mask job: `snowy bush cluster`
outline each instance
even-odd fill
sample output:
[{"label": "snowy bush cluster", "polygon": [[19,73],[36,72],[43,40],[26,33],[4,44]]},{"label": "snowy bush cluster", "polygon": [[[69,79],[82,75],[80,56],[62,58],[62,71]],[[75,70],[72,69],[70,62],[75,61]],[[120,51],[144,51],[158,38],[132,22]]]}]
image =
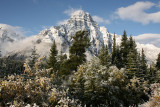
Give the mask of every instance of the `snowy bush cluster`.
[{"label": "snowy bush cluster", "polygon": [[20,107],[24,106],[28,107],[32,107],[45,106],[45,107],[50,106],[55,106],[59,107],[66,106],[71,106],[75,107],[76,106],[80,106],[80,102],[79,104],[77,104],[78,100],[72,99],[71,100],[68,96],[67,97],[68,93],[67,89],[57,89],[55,85],[53,84],[54,78],[54,74],[51,74],[51,69],[44,69],[40,70],[39,68],[40,60],[38,60],[35,64],[34,69],[31,69],[27,61],[26,61],[24,65],[25,67],[25,72],[27,73],[20,75],[11,75],[4,78],[0,80],[0,105],[3,106]]},{"label": "snowy bush cluster", "polygon": [[138,104],[143,103],[142,101],[144,93],[143,91],[146,84],[140,82],[135,76],[132,80],[128,80],[126,74],[126,70],[124,69],[119,70],[116,66],[112,66],[108,68],[100,64],[99,58],[96,58],[91,61],[83,64],[79,66],[78,71],[71,75],[67,82],[63,83],[60,85],[55,84],[56,78],[55,73],[51,73],[52,69],[41,69],[41,58],[37,61],[32,69],[30,67],[27,60],[24,65],[25,69],[25,73],[20,75],[13,75],[7,76],[0,80],[0,94],[1,106],[22,107],[20,106],[32,107],[45,106],[45,107],[49,106],[64,107],[64,106],[69,107],[93,106],[127,106],[131,105],[134,106]]},{"label": "snowy bush cluster", "polygon": [[160,83],[153,83],[155,84],[151,84],[150,89],[151,89],[151,93],[150,100],[139,107],[159,107],[160,105]]},{"label": "snowy bush cluster", "polygon": [[131,105],[132,106],[136,106],[141,103],[143,103],[144,97],[148,98],[147,97],[144,92],[144,87],[145,89],[146,85],[144,82],[140,82],[135,76],[134,78],[129,80],[126,75],[125,69],[123,69],[119,70],[116,66],[112,66],[108,68],[104,66],[101,65],[99,60],[98,59],[94,59],[93,61],[86,63],[80,66],[78,70],[74,75],[70,86],[71,95],[75,96],[73,97],[82,101],[82,105],[84,105],[91,106],[89,105],[96,106],[105,106],[114,107],[123,106],[127,106]]}]

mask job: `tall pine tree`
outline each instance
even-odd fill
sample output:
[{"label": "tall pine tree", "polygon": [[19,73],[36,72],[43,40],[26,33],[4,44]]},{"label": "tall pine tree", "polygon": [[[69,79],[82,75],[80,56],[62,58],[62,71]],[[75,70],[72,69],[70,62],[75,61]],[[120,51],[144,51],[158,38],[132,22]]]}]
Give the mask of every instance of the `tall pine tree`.
[{"label": "tall pine tree", "polygon": [[141,54],[140,66],[139,77],[142,79],[140,80],[146,79],[147,73],[147,64],[146,57],[144,53],[144,52],[143,48]]},{"label": "tall pine tree", "polygon": [[114,34],[113,41],[112,54],[112,64],[115,65],[116,55],[116,41],[115,32]]},{"label": "tall pine tree", "polygon": [[156,64],[156,67],[159,71],[160,69],[160,54],[159,52]]},{"label": "tall pine tree", "polygon": [[116,55],[116,56],[114,60],[115,65],[120,69],[122,66],[122,58],[121,54],[122,56],[120,49],[120,47],[118,46],[116,46],[116,53],[115,51]]},{"label": "tall pine tree", "polygon": [[127,56],[129,52],[128,45],[128,40],[127,35],[125,30],[124,30],[121,41],[121,45],[120,46],[121,51],[122,63],[121,61],[122,65],[121,67],[126,67],[127,60]]},{"label": "tall pine tree", "polygon": [[31,53],[29,64],[31,68],[33,68],[36,61],[37,61],[38,57],[38,55],[36,51],[36,47],[34,46]]},{"label": "tall pine tree", "polygon": [[86,61],[86,56],[85,54],[86,50],[90,45],[89,39],[88,36],[88,31],[78,31],[73,37],[73,41],[72,45],[69,50],[69,59],[64,61],[64,62],[61,66],[60,71],[60,75],[63,79],[67,79],[69,77],[66,75],[70,75],[72,72],[73,71],[75,70],[76,71],[78,66],[82,64],[82,63]]},{"label": "tall pine tree", "polygon": [[50,52],[49,59],[47,61],[48,68],[53,68],[53,72],[54,70],[56,72],[58,69],[57,56],[58,53],[55,41],[54,41],[51,47]]},{"label": "tall pine tree", "polygon": [[147,77],[148,75],[147,79],[149,80],[149,84],[154,84],[152,83],[158,82],[156,76],[157,78],[157,73],[156,68],[154,63],[153,62],[150,66],[149,71],[147,73]]},{"label": "tall pine tree", "polygon": [[131,79],[134,75],[135,77],[139,69],[138,68],[138,53],[136,48],[136,44],[132,37],[133,36],[130,36],[128,45],[129,47],[129,52],[127,56],[127,63],[128,77]]},{"label": "tall pine tree", "polygon": [[105,47],[103,43],[100,53],[99,56],[98,56],[100,60],[100,63],[105,66],[109,67],[111,60],[109,53],[108,46],[106,45]]},{"label": "tall pine tree", "polygon": [[78,31],[73,37],[73,43],[69,50],[70,56],[69,55],[70,60],[69,58],[70,66],[71,70],[77,70],[77,67],[81,64],[86,61],[86,56],[85,54],[86,50],[90,45],[90,44],[88,36],[88,31]]}]

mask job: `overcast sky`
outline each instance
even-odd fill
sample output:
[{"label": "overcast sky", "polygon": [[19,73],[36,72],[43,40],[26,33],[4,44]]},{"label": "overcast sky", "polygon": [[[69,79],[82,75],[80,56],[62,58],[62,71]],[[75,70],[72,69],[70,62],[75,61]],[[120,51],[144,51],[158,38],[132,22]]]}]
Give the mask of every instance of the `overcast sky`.
[{"label": "overcast sky", "polygon": [[136,40],[143,43],[151,43],[160,46],[160,0],[105,0],[0,0],[0,23],[4,24],[8,24],[8,25],[21,27],[25,32],[27,36],[34,35],[38,34],[42,29],[47,28],[50,26],[53,26],[64,23],[70,16],[74,11],[81,9],[85,11],[90,13],[93,18],[97,21],[100,26],[104,26],[108,28],[109,32],[114,33],[114,32],[120,35],[123,33],[124,29],[126,30],[128,35],[130,35],[137,36]]}]

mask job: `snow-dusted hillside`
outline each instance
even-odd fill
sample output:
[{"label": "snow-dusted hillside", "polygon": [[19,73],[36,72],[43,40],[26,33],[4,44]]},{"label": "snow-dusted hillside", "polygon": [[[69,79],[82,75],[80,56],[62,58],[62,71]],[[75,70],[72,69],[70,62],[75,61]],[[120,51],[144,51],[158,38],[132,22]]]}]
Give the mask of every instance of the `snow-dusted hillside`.
[{"label": "snow-dusted hillside", "polygon": [[[7,34],[10,39],[4,39],[8,42],[10,42],[14,41],[21,40],[12,44],[5,48],[6,53],[7,52],[6,56],[15,57],[15,58],[20,57],[26,57],[30,55],[33,47],[36,46],[37,52],[41,55],[46,55],[46,57],[49,53],[50,47],[54,40],[56,42],[58,51],[64,53],[68,55],[69,51],[69,48],[72,44],[72,38],[77,31],[82,30],[88,30],[89,32],[89,37],[91,44],[86,53],[89,60],[92,56],[97,55],[98,51],[99,53],[100,48],[103,43],[109,47],[110,51],[112,51],[112,46],[113,34],[109,33],[107,29],[108,28],[98,26],[98,24],[93,19],[90,15],[90,14],[81,10],[77,10],[79,11],[74,12],[70,18],[71,19],[68,19],[67,23],[59,26],[53,26],[40,32],[39,34],[22,40],[23,36],[22,37],[15,33],[10,36],[10,34]],[[148,60],[155,61],[156,58],[158,53],[160,52],[160,48],[158,48],[152,45],[146,45],[137,43],[137,47],[139,51],[143,48],[145,52],[146,56]],[[121,36],[117,35],[116,34],[117,44],[120,44],[121,38]],[[1,32],[1,29],[0,32],[0,37],[3,37]]]}]

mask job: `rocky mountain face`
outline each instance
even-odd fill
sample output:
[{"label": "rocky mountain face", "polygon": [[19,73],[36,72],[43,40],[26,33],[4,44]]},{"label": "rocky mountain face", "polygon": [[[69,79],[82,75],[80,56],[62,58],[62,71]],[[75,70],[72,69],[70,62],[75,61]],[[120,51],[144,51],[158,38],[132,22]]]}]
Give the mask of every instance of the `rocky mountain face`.
[{"label": "rocky mountain face", "polygon": [[[56,43],[59,51],[62,51],[62,53],[68,53],[69,48],[72,44],[72,38],[77,31],[81,30],[85,30],[89,31],[89,38],[92,45],[89,48],[87,52],[87,54],[94,55],[92,54],[96,55],[99,51],[101,46],[105,38],[105,44],[108,44],[108,42],[112,42],[107,40],[109,39],[111,40],[111,36],[108,32],[106,28],[102,27],[101,29],[98,25],[92,18],[89,13],[87,13],[81,10],[79,10],[72,14],[71,18],[68,20],[67,24],[62,25],[58,26],[51,27],[48,29],[43,30],[40,34],[38,34],[37,38],[40,38],[37,40],[43,42],[47,43],[51,43],[55,40]],[[111,48],[111,45],[110,46]]]},{"label": "rocky mountain face", "polygon": [[[69,55],[69,48],[72,44],[72,38],[77,31],[82,30],[88,30],[89,34],[89,38],[91,43],[91,45],[88,49],[86,53],[88,60],[91,59],[92,56],[97,55],[100,50],[102,44],[108,45],[110,52],[112,51],[112,46],[113,34],[109,33],[106,27],[99,27],[97,23],[93,20],[89,13],[85,12],[81,10],[77,10],[79,11],[74,12],[71,17],[67,22],[66,24],[58,26],[53,26],[48,29],[45,29],[38,34],[38,35],[30,37],[14,43],[6,48],[5,49],[6,52],[5,57],[10,57],[14,59],[24,59],[28,57],[31,53],[31,51],[35,45],[37,52],[38,53],[42,56],[48,56],[49,54],[50,47],[54,40],[56,42],[59,53],[67,53],[65,54]],[[154,53],[155,55],[156,56],[152,56],[151,54],[146,54],[147,58],[150,60],[155,61],[156,58],[158,53],[160,52],[160,49],[154,46],[152,46],[152,49],[149,47],[145,45],[139,44],[137,44],[137,47],[140,52],[141,48],[144,48],[145,52],[145,53],[149,53],[154,50],[152,50],[153,49],[159,49]],[[7,34],[1,34],[0,32],[0,41],[3,36],[3,41],[5,40],[11,42],[16,41],[14,38],[14,37],[18,38],[19,41],[19,36],[16,36],[18,35],[12,37],[11,36],[7,36]],[[121,38],[121,36],[116,35],[117,40],[117,44],[120,44]],[[12,38],[6,38],[9,37],[11,37]]]}]

